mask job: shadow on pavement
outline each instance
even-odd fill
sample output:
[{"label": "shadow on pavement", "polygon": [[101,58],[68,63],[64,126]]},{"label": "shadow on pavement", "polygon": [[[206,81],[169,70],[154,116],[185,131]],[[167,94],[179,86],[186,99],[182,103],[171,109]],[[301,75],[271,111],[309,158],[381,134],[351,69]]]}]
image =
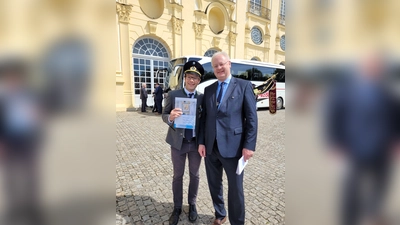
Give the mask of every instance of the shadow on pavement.
[{"label": "shadow on pavement", "polygon": [[[128,195],[126,196],[116,196],[116,204],[117,224],[149,224],[153,225],[160,224],[167,224],[170,216],[173,210],[173,202],[158,202],[153,198],[148,196],[132,195]],[[197,220],[192,224],[188,219],[188,205],[184,204],[182,212],[180,216],[179,225],[190,224],[190,225],[197,224],[209,224],[213,221],[214,217],[213,215],[209,215],[199,214]]]}]

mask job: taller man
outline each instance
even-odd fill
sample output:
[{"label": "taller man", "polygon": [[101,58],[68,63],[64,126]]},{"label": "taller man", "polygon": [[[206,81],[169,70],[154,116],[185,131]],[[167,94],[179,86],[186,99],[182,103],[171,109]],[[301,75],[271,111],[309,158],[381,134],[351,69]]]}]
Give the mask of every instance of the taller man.
[{"label": "taller man", "polygon": [[224,52],[216,52],[212,58],[212,66],[218,81],[205,88],[205,91],[202,105],[203,111],[201,118],[200,131],[198,138],[199,145],[198,150],[200,155],[205,158],[206,170],[209,188],[215,210],[215,217],[214,224],[223,224],[226,220],[226,212],[224,203],[222,179],[224,169],[227,175],[229,188],[228,195],[228,202],[229,220],[232,225],[244,225],[245,221],[245,209],[243,187],[243,178],[244,172],[237,176],[236,171],[239,158],[243,156],[246,161],[253,156],[256,146],[258,118],[257,120],[256,104],[251,82],[232,77],[230,69],[231,65],[229,56]]},{"label": "taller man", "polygon": [[159,83],[157,82],[155,86],[156,87],[154,91],[154,97],[155,95],[154,99],[155,103],[153,107],[156,107],[158,114],[162,115],[162,104],[163,96],[163,92],[162,88],[161,88]]},{"label": "taller man", "polygon": [[[182,211],[183,191],[183,178],[185,167],[186,157],[188,158],[189,164],[189,175],[190,177],[188,195],[189,213],[189,221],[194,222],[197,218],[196,202],[199,184],[199,169],[201,161],[201,156],[197,153],[198,148],[197,135],[199,127],[200,112],[203,96],[203,95],[195,90],[201,79],[201,76],[205,73],[202,65],[195,61],[189,61],[184,65],[185,83],[184,89],[177,90],[169,92],[168,95],[162,117],[163,121],[170,126],[167,133],[166,142],[171,145],[171,156],[174,172],[172,185],[173,193],[174,209],[170,217],[169,222],[170,225],[175,225],[179,222],[179,217]],[[175,119],[181,116],[184,110],[175,106],[175,98],[179,98],[197,98],[195,130],[191,129],[174,128]]]}]

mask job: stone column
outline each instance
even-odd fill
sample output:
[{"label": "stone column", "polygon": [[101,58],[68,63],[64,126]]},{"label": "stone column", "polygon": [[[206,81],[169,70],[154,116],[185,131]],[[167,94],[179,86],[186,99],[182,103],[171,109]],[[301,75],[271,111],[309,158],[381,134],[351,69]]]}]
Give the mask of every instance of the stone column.
[{"label": "stone column", "polygon": [[[130,70],[131,64],[130,62],[131,58],[131,48],[129,45],[129,26],[130,14],[132,9],[132,5],[116,2],[116,9],[118,17],[118,25],[119,49],[120,58],[119,62],[121,71],[116,73],[116,79],[117,91],[122,88],[123,96],[123,102],[117,102],[117,110],[121,111],[121,110],[133,107],[134,103],[132,82],[131,69]],[[116,95],[121,94],[120,92]]]},{"label": "stone column", "polygon": [[183,19],[180,19],[172,15],[171,20],[173,27],[173,45],[174,57],[177,57],[181,55],[182,49],[181,42],[182,44],[182,38],[181,34],[182,30],[182,26],[184,21]]},{"label": "stone column", "polygon": [[229,54],[231,58],[236,58],[236,53],[235,51],[236,47],[236,43],[237,33],[235,33],[231,31],[229,33]]},{"label": "stone column", "polygon": [[202,46],[202,34],[204,29],[206,25],[205,24],[201,24],[193,23],[193,28],[195,32],[195,38],[196,36],[195,45],[195,54],[198,55],[203,55]]}]

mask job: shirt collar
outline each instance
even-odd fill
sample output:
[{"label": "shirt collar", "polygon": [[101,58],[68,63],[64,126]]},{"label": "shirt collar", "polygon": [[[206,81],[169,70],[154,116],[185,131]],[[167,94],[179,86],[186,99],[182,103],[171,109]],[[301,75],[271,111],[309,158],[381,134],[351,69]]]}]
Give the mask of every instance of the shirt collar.
[{"label": "shirt collar", "polygon": [[[226,82],[224,83],[229,84],[231,80],[232,76],[230,74],[227,79],[224,81],[222,82]],[[218,85],[222,84],[221,83],[221,81],[218,81]]]},{"label": "shirt collar", "polygon": [[188,93],[191,93],[196,94],[196,90],[193,92],[189,92],[185,87],[184,90],[187,96],[190,94]]}]

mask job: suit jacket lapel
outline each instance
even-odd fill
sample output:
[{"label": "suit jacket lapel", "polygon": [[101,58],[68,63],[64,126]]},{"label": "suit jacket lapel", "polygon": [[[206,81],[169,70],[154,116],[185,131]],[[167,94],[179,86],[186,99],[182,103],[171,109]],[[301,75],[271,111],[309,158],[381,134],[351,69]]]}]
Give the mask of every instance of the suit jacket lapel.
[{"label": "suit jacket lapel", "polygon": [[217,110],[216,101],[216,93],[218,85],[218,81],[215,82],[215,83],[211,85],[211,94],[212,92],[211,97],[211,106],[215,108],[215,110]]}]

